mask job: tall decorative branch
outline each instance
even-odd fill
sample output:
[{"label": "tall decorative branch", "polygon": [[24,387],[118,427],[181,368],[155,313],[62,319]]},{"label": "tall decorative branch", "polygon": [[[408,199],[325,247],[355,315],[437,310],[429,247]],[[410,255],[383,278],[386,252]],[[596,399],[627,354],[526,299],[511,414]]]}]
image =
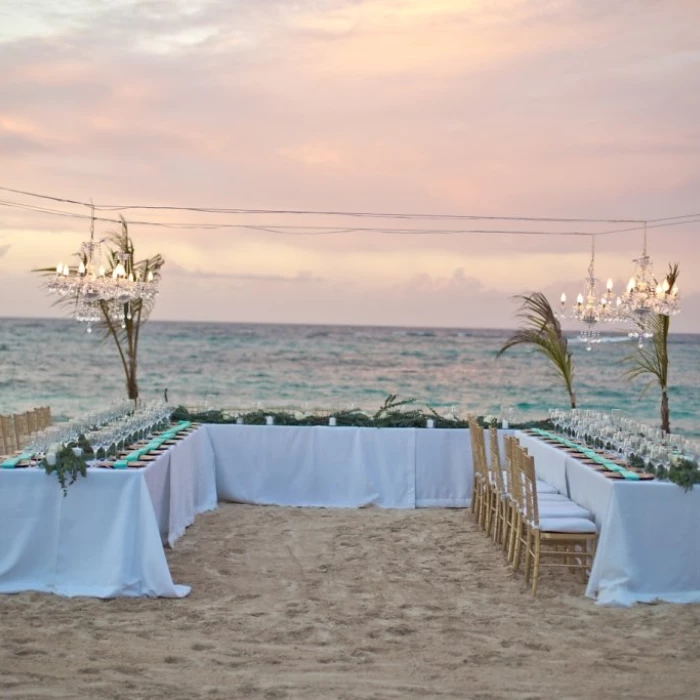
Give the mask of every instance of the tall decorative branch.
[{"label": "tall decorative branch", "polygon": [[[623,376],[629,381],[639,377],[648,376],[649,380],[642,393],[643,395],[653,384],[657,383],[661,391],[661,404],[660,409],[661,429],[666,434],[671,433],[670,420],[670,412],[668,392],[669,367],[668,338],[670,326],[670,315],[653,314],[646,322],[643,330],[651,334],[651,343],[647,346],[638,346],[635,352],[625,357],[623,361],[630,366]],[[679,263],[671,264],[665,279],[669,289],[673,289],[679,276]]]},{"label": "tall decorative branch", "polygon": [[[103,331],[103,340],[113,340],[117,350],[125,377],[128,398],[136,401],[139,395],[138,382],[138,353],[141,328],[148,320],[155,304],[155,295],[123,303],[100,300],[93,302],[99,311],[99,325]],[[108,240],[112,247],[108,250],[109,266],[106,272],[110,277],[119,264],[123,265],[127,276],[133,273],[135,279],[148,280],[151,273],[156,282],[160,276],[160,271],[164,263],[163,257],[159,254],[147,259],[136,261],[133,243],[129,234],[127,222],[121,217],[121,229],[108,235]],[[80,293],[60,297],[55,303],[64,306],[73,312],[80,301]],[[47,276],[55,273],[55,268],[42,268],[34,271]],[[81,257],[82,263],[87,262]]]},{"label": "tall decorative branch", "polygon": [[[147,299],[140,299],[119,305],[119,314],[113,314],[114,308],[109,302],[99,301],[102,317],[100,323],[106,340],[111,338],[117,348],[124,371],[128,398],[136,401],[139,395],[137,375],[138,369],[138,352],[141,328],[148,321],[155,304],[155,296]],[[121,216],[121,230],[110,235],[108,239],[113,246],[109,251],[110,267],[107,274],[111,274],[121,260],[128,274],[133,273],[136,278],[146,280],[151,272],[155,278],[159,278],[164,259],[160,254],[137,262],[134,257],[135,252],[126,221]]]}]

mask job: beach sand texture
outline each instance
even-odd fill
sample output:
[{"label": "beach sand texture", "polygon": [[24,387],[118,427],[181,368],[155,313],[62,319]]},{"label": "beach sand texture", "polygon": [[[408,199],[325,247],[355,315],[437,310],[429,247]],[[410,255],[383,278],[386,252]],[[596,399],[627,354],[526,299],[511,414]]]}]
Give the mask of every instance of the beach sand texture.
[{"label": "beach sand texture", "polygon": [[662,604],[624,610],[600,608],[583,596],[583,584],[571,574],[545,573],[536,600],[527,593],[521,576],[510,573],[499,550],[473,525],[468,511],[439,509],[413,511],[300,509],[222,504],[217,511],[201,515],[168,555],[174,580],[194,586],[190,596],[182,600],[148,599],[70,599],[32,593],[0,597],[0,698],[143,699],[246,698],[327,700],[440,698],[533,700],[538,699],[698,698],[700,678],[700,607]]}]

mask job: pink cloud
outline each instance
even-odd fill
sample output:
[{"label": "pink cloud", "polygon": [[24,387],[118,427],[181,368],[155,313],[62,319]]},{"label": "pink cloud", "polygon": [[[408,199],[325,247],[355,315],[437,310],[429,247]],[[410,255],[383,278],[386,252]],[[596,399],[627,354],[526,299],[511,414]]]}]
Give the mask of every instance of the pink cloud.
[{"label": "pink cloud", "polygon": [[[414,0],[231,3],[221,0],[166,4],[136,1],[120,9],[68,1],[59,8],[47,1],[35,4],[41,22],[23,32],[0,34],[0,140],[5,166],[1,184],[85,200],[246,207],[650,218],[694,211],[700,179],[697,27],[700,8],[695,2],[562,2]],[[513,322],[507,299],[512,289],[536,276],[546,284],[556,281],[576,257],[585,275],[588,244],[585,240],[472,235],[404,236],[365,232],[303,237],[237,229],[186,231],[133,226],[143,250],[169,252],[174,266],[224,275],[248,275],[256,290],[244,313],[269,318],[282,306],[288,318],[340,314],[354,322],[428,320],[406,279],[412,279],[432,306],[440,306],[440,323],[483,324],[482,312],[463,308],[473,279],[502,279],[506,268],[511,284],[483,292],[496,326]],[[33,233],[87,230],[85,222],[0,208],[0,229],[13,246],[10,256],[30,263]],[[689,270],[700,264],[693,226],[654,232],[649,236],[657,265],[679,258]],[[638,232],[601,240],[601,274],[623,278],[641,242]],[[282,216],[234,218],[237,223],[361,226],[367,222]],[[320,280],[332,304],[316,304],[317,286],[287,283],[301,268]],[[167,316],[186,308],[177,291],[168,285],[158,304]],[[131,219],[193,220],[194,213],[128,212]],[[386,269],[383,291],[392,302],[380,310],[374,303],[378,266]],[[283,283],[297,290],[279,306],[273,306]],[[27,313],[45,313],[45,302],[32,298]],[[380,220],[368,225],[407,226],[404,221]],[[36,282],[30,276],[17,282],[22,291]],[[451,276],[457,267],[465,267],[464,282]],[[700,290],[689,275],[688,296]],[[343,292],[350,274],[358,288]]]}]

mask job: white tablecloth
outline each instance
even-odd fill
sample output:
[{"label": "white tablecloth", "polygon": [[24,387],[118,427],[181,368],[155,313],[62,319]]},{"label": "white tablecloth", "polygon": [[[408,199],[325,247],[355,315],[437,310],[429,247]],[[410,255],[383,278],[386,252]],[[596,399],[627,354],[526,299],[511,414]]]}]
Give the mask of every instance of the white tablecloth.
[{"label": "white tablecloth", "polygon": [[408,508],[432,506],[461,507],[470,505],[472,478],[471,450],[468,430],[414,429],[375,429],[371,428],[222,425],[208,425],[208,431],[215,452],[218,496],[220,500],[292,506],[357,507],[372,505],[391,508]]},{"label": "white tablecloth", "polygon": [[11,593],[29,590],[55,593],[67,596],[117,597],[144,596],[182,597],[191,589],[173,584],[163,548],[162,541],[173,543],[198,512],[216,506],[213,459],[206,430],[198,430],[144,469],[108,470],[90,469],[86,478],[79,477],[64,497],[55,477],[37,469],[0,470],[0,593]]},{"label": "white tablecloth", "polygon": [[[186,528],[193,523],[197,514],[209,510],[215,509],[217,505],[216,481],[214,455],[206,429],[200,429],[176,444],[144,471],[151,495],[162,539],[172,547],[178,538],[184,534]],[[167,466],[165,470],[152,468],[162,462]]]},{"label": "white tablecloth", "polygon": [[207,428],[215,454],[218,496],[221,500],[290,506],[357,507],[372,505],[395,508],[412,508],[415,504],[415,431],[319,427],[224,425],[209,425]]},{"label": "white tablecloth", "polygon": [[566,483],[570,498],[593,513],[600,534],[597,551],[586,594],[602,604],[623,606],[657,600],[684,603],[700,602],[700,547],[696,541],[700,530],[700,487],[687,492],[675,484],[662,482],[633,482],[608,479],[573,457],[554,447],[532,437],[518,433],[521,444],[534,456],[538,476],[555,475],[559,484]]},{"label": "white tablecloth", "polygon": [[[115,471],[89,470],[87,478],[81,478],[69,488],[65,499],[55,477],[34,469],[23,469],[0,474],[0,592],[11,593],[29,590],[56,593],[67,596],[90,596],[104,598],[122,596],[155,596],[178,597],[188,594],[189,588],[174,585],[170,575],[144,470]],[[148,469],[164,469],[164,465]]]}]

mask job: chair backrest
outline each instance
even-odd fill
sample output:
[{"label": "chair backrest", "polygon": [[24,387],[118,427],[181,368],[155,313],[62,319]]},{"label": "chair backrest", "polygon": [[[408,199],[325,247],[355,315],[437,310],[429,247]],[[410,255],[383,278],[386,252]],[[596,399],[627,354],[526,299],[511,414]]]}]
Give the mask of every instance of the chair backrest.
[{"label": "chair backrest", "polygon": [[35,409],[26,413],[29,431],[30,434],[35,434],[38,430],[38,416],[37,409]]},{"label": "chair backrest", "polygon": [[523,480],[525,509],[526,516],[531,525],[537,526],[539,523],[539,514],[537,492],[537,482],[535,469],[534,458],[523,453],[521,457],[521,467],[523,476]]},{"label": "chair backrest", "polygon": [[504,449],[505,453],[506,465],[509,468],[511,460],[513,459],[513,449],[519,445],[518,441],[516,437],[512,435],[508,435],[504,437]]},{"label": "chair backrest", "polygon": [[21,414],[14,414],[15,435],[16,434],[17,449],[21,449],[26,443],[29,437],[29,430],[26,412]]},{"label": "chair backrest", "polygon": [[37,426],[38,430],[42,430],[50,426],[51,422],[50,407],[41,407],[35,409],[35,413],[37,417]]},{"label": "chair backrest", "polygon": [[514,437],[509,439],[513,442],[510,443],[509,474],[510,490],[512,498],[518,510],[524,511],[523,491],[521,469],[521,462],[522,450]]},{"label": "chair backrest", "polygon": [[496,426],[491,425],[489,429],[490,463],[490,470],[493,477],[499,493],[503,494],[506,491],[503,476],[502,466],[500,460],[500,454],[498,440],[498,432]]},{"label": "chair backrest", "polygon": [[8,454],[14,453],[18,449],[17,444],[14,421],[13,416],[0,416],[0,422],[2,423],[5,446],[5,452]]},{"label": "chair backrest", "polygon": [[484,432],[478,424],[475,416],[471,415],[468,418],[471,447],[472,449],[472,457],[475,473],[486,479],[489,479],[489,471],[486,457],[484,436]]}]

